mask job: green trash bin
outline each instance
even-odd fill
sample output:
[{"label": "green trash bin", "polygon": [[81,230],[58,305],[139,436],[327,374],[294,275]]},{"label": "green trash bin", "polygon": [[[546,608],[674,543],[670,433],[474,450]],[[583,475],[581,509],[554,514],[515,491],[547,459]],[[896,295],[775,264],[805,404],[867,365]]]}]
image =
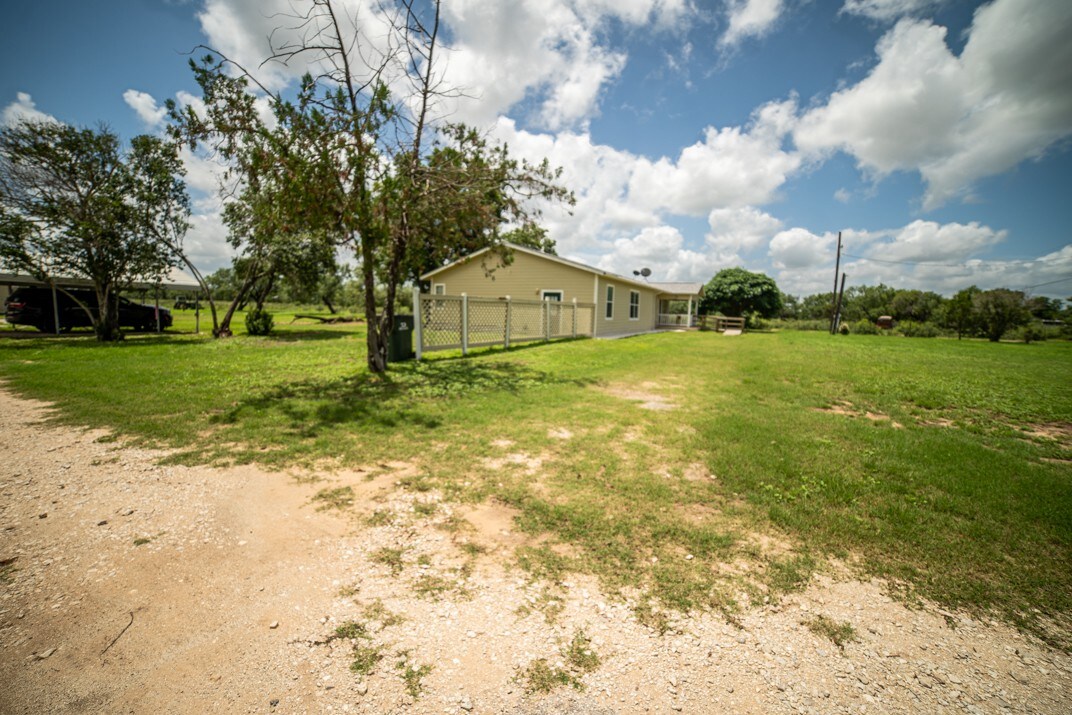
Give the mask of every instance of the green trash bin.
[{"label": "green trash bin", "polygon": [[413,346],[414,316],[410,315],[394,315],[393,324],[388,347],[388,362],[396,362],[414,359],[415,356]]}]

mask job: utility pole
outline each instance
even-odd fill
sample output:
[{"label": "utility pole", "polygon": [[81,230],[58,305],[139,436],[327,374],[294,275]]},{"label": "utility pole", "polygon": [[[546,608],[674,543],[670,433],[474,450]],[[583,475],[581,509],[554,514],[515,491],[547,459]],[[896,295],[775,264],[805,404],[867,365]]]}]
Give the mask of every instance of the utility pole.
[{"label": "utility pole", "polygon": [[842,305],[846,274],[842,272],[841,277],[841,286],[839,291],[836,296],[836,300],[834,316],[834,320],[832,334],[836,334],[840,326],[840,316]]},{"label": "utility pole", "polygon": [[839,230],[837,249],[833,290],[832,297],[832,310],[830,326],[830,333],[835,334],[837,327],[836,325],[839,308],[838,301],[838,276],[840,268],[840,258],[842,247],[842,234]]}]

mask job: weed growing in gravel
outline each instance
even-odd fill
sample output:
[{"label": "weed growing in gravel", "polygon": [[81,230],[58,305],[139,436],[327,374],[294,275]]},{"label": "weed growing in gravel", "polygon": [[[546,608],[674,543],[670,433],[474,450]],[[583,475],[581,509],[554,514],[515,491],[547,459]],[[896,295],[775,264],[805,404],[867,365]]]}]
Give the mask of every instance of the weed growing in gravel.
[{"label": "weed growing in gravel", "polygon": [[337,595],[341,598],[351,598],[355,596],[358,592],[358,588],[355,586],[343,586],[337,591]]},{"label": "weed growing in gravel", "polygon": [[591,640],[582,630],[578,630],[568,646],[563,652],[566,661],[573,670],[583,673],[591,672],[599,666],[601,661],[598,655],[592,648]]},{"label": "weed growing in gravel", "polygon": [[397,484],[405,489],[423,493],[430,491],[434,487],[425,475],[411,475],[400,478]]},{"label": "weed growing in gravel", "polygon": [[559,668],[552,668],[544,657],[529,664],[519,676],[527,693],[548,693],[558,687],[568,685],[580,689],[581,683],[564,670]]},{"label": "weed growing in gravel", "polygon": [[458,545],[462,552],[468,556],[474,558],[482,554],[487,553],[487,548],[479,544],[472,542],[464,542]]},{"label": "weed growing in gravel", "polygon": [[367,676],[383,658],[382,646],[371,644],[367,645],[359,642],[354,646],[353,655],[353,660],[350,666],[350,670],[360,675]]},{"label": "weed growing in gravel", "polygon": [[0,562],[0,583],[9,584],[13,579],[13,575],[17,569],[14,563],[14,558],[10,559],[6,559],[2,562]]},{"label": "weed growing in gravel", "polygon": [[830,639],[839,649],[844,650],[845,643],[857,641],[856,631],[849,622],[838,622],[824,615],[819,615],[812,619],[800,622],[815,634]]},{"label": "weed growing in gravel", "polygon": [[140,537],[133,540],[133,545],[137,547],[143,545],[150,543],[152,541],[152,537]]},{"label": "weed growing in gravel", "polygon": [[656,631],[659,635],[663,635],[670,630],[670,621],[667,615],[652,602],[652,599],[646,599],[637,603],[633,610],[637,621],[643,625]]},{"label": "weed growing in gravel", "polygon": [[394,613],[385,607],[381,600],[377,599],[363,607],[362,614],[366,620],[379,622],[382,628],[387,628],[401,623],[405,621],[405,617],[399,614]]},{"label": "weed growing in gravel", "polygon": [[536,659],[517,677],[528,693],[547,693],[561,686],[568,685],[578,690],[583,690],[584,686],[581,677],[597,668],[600,664],[601,660],[591,646],[591,641],[583,630],[578,630],[569,644],[560,650],[564,667],[552,667],[546,658]]},{"label": "weed growing in gravel", "polygon": [[393,522],[394,516],[390,510],[377,509],[366,518],[366,523],[370,526],[376,527],[389,525]]},{"label": "weed growing in gravel", "polygon": [[364,624],[353,621],[347,621],[335,629],[334,634],[334,638],[339,639],[355,639],[364,637],[368,637],[367,627]]},{"label": "weed growing in gravel", "polygon": [[471,529],[472,525],[463,518],[455,514],[452,514],[436,524],[436,528],[451,533],[457,533],[461,531]]},{"label": "weed growing in gravel", "polygon": [[318,511],[333,509],[341,510],[352,506],[354,501],[354,495],[352,487],[347,486],[332,489],[326,488],[319,491],[313,498],[313,500],[321,503],[316,507]]},{"label": "weed growing in gravel", "polygon": [[543,614],[546,622],[550,625],[554,624],[565,607],[564,596],[561,592],[552,591],[552,587],[544,587],[538,596],[531,598],[529,604],[524,604],[515,611],[519,617],[524,617],[535,610]]},{"label": "weed growing in gravel", "polygon": [[422,690],[422,679],[432,672],[432,666],[426,664],[416,667],[409,665],[408,656],[408,652],[403,652],[399,661],[397,662],[396,667],[402,671],[402,677],[408,694],[415,699],[420,697]]},{"label": "weed growing in gravel", "polygon": [[458,583],[449,579],[440,576],[428,574],[424,574],[414,583],[413,588],[414,592],[420,597],[425,597],[434,600],[438,600],[447,592],[454,591],[461,596],[467,595],[467,591]]},{"label": "weed growing in gravel", "polygon": [[383,547],[373,552],[370,557],[373,562],[382,564],[389,567],[393,575],[397,576],[403,571],[403,563],[402,558],[404,550],[400,548],[395,548]]},{"label": "weed growing in gravel", "polygon": [[426,517],[430,516],[436,512],[438,508],[438,504],[433,501],[423,501],[419,502],[414,502],[413,509],[416,514],[420,516]]}]

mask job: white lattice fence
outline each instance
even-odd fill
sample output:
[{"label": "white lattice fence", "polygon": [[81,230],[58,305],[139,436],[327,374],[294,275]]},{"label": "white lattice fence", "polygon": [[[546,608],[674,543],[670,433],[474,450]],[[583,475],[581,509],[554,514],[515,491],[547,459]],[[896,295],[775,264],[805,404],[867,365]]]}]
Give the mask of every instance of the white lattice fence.
[{"label": "white lattice fence", "polygon": [[415,344],[418,360],[425,351],[461,348],[464,354],[470,348],[501,344],[508,348],[511,344],[537,340],[548,340],[592,335],[595,306],[587,303],[544,301],[523,301],[492,298],[420,294],[414,291],[415,313],[420,317],[416,326]]}]

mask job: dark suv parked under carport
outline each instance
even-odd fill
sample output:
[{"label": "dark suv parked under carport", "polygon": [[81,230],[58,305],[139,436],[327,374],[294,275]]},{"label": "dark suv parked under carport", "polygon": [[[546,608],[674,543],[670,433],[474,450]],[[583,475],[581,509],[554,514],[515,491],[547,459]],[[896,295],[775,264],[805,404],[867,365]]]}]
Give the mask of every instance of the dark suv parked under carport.
[{"label": "dark suv parked under carport", "polygon": [[[5,300],[5,319],[9,324],[34,326],[41,332],[55,333],[52,292],[49,288],[37,287],[24,287],[16,290]],[[67,293],[74,296],[93,312],[98,311],[95,291],[83,289],[71,289],[65,292],[57,290],[56,294],[61,332],[78,327],[91,327],[92,322],[89,316]],[[135,303],[119,296],[119,319],[120,327],[144,331],[156,330],[157,325],[156,310],[154,306]],[[162,330],[173,325],[170,310],[159,308],[159,322]]]}]

